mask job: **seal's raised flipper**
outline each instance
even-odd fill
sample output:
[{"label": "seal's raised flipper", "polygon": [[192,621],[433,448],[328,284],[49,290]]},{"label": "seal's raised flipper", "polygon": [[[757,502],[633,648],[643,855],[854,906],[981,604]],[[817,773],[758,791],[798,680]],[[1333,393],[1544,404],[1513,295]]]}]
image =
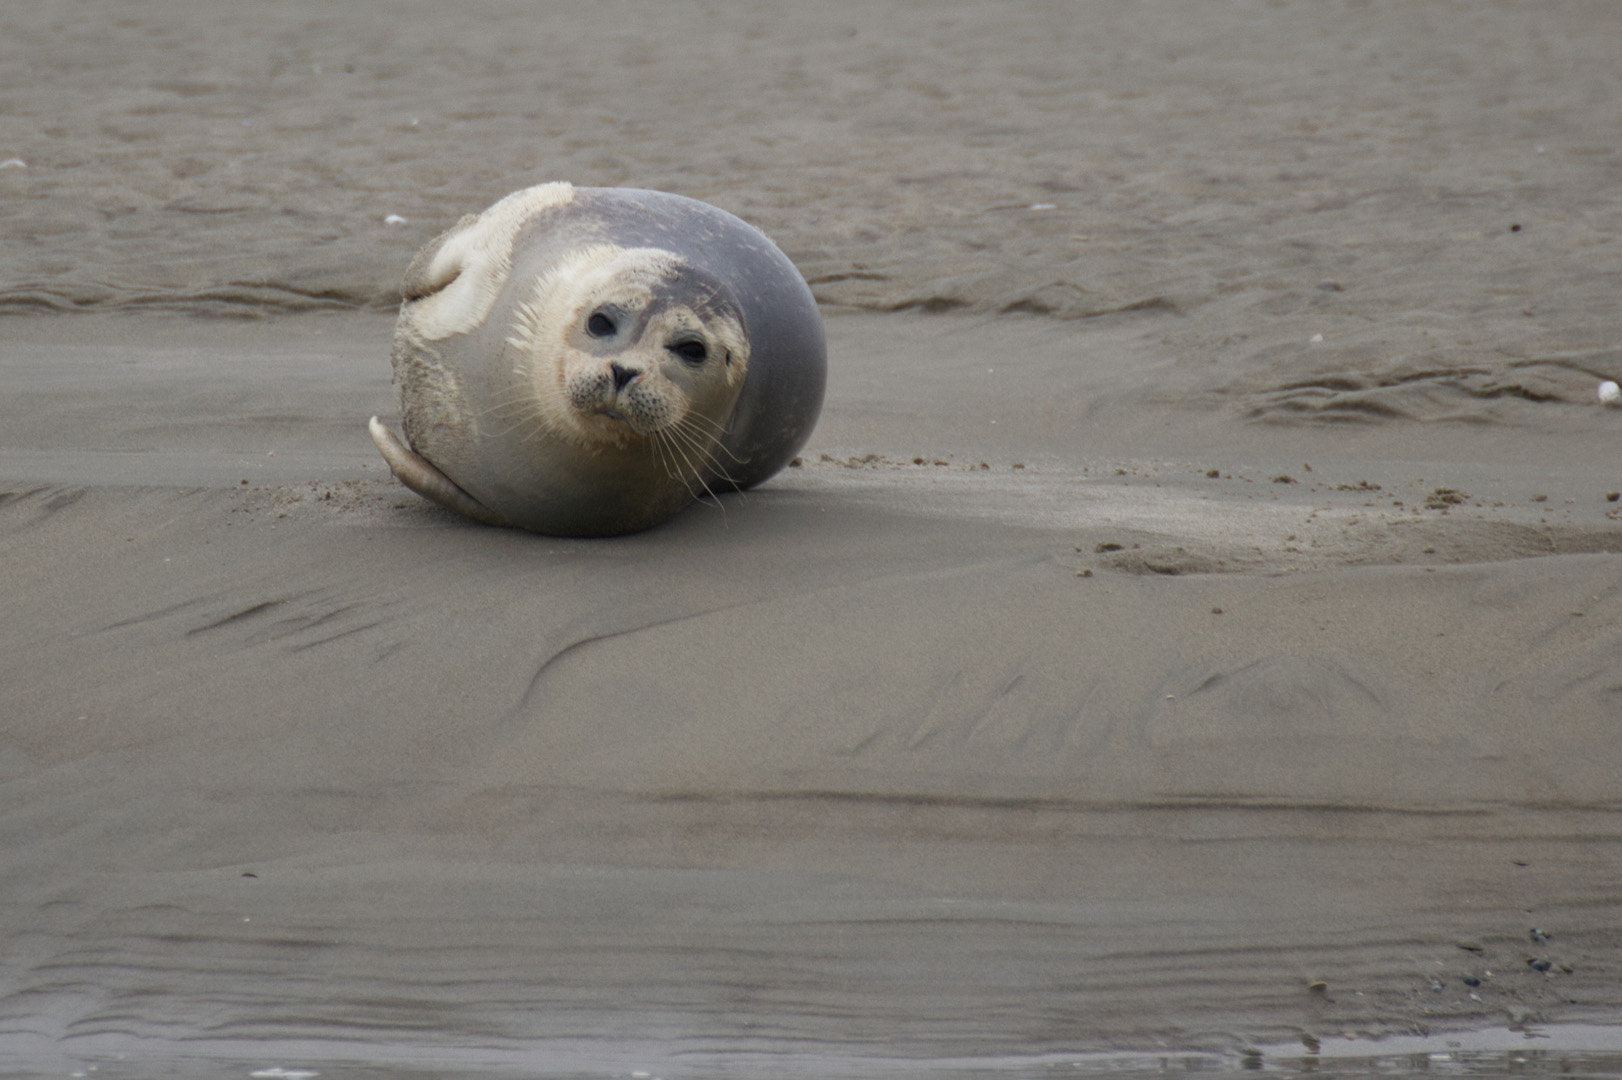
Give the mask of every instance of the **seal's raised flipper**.
[{"label": "seal's raised flipper", "polygon": [[424,497],[448,509],[485,524],[503,526],[508,523],[481,504],[429,462],[406,445],[374,415],[369,422],[369,431],[374,442],[396,477],[406,486]]}]

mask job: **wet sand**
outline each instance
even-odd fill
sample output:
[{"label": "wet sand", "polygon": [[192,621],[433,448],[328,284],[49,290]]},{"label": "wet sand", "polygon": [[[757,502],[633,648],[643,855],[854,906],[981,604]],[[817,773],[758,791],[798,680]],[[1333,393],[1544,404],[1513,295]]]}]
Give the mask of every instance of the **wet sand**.
[{"label": "wet sand", "polygon": [[[219,1060],[607,1073],[853,1075],[981,1061],[1015,1071],[1090,1050],[1211,1050],[1616,1020],[1622,1009],[1622,592],[1621,411],[1598,406],[1596,380],[1619,377],[1616,55],[1622,19],[1599,5],[1036,5],[1014,20],[993,4],[742,9],[706,4],[559,9],[540,38],[516,6],[453,19],[419,4],[335,17],[296,3],[201,25],[156,2],[85,21],[49,3],[4,16],[3,138],[0,272],[0,505],[4,731],[0,744],[0,1047],[29,1066]],[[553,177],[668,188],[714,201],[767,227],[812,279],[829,323],[830,399],[803,461],[761,489],[625,539],[563,542],[461,523],[398,487],[368,442],[365,417],[393,413],[386,357],[396,279],[418,242],[515,186]]]}]

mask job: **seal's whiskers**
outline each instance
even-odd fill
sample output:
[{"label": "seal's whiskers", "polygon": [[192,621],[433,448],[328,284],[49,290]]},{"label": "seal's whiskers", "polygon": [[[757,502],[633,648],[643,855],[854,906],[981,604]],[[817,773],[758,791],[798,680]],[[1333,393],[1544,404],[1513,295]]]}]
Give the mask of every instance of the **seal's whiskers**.
[{"label": "seal's whiskers", "polygon": [[668,428],[674,438],[682,439],[698,456],[700,465],[728,483],[735,485],[735,480],[722,465],[716,453],[718,449],[739,464],[743,462],[725,448],[719,439],[688,423],[685,419]]}]

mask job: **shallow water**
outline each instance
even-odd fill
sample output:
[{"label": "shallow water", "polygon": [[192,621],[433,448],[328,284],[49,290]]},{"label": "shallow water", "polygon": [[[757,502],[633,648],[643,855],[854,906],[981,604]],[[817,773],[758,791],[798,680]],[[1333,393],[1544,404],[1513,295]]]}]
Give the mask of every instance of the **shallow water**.
[{"label": "shallow water", "polygon": [[[1058,1054],[1042,1057],[927,1059],[834,1057],[794,1052],[718,1057],[691,1050],[674,1057],[658,1050],[559,1048],[523,1054],[488,1053],[451,1060],[428,1054],[388,1063],[347,1061],[343,1054],[323,1054],[318,1047],[286,1048],[278,1064],[265,1064],[263,1058],[216,1056],[207,1053],[158,1059],[125,1052],[57,1059],[27,1069],[0,1066],[0,1080],[38,1080],[45,1075],[83,1080],[142,1080],[159,1075],[177,1080],[220,1080],[229,1076],[257,1080],[592,1080],[684,1080],[701,1077],[771,1077],[775,1080],[1050,1080],[1067,1077],[1155,1080],[1162,1078],[1321,1077],[1332,1080],[1360,1077],[1622,1077],[1622,1028],[1563,1026],[1541,1029],[1482,1031],[1460,1036],[1336,1042],[1309,1050],[1298,1047],[1252,1047],[1236,1053],[1151,1052]],[[304,1050],[295,1060],[284,1054]]]}]

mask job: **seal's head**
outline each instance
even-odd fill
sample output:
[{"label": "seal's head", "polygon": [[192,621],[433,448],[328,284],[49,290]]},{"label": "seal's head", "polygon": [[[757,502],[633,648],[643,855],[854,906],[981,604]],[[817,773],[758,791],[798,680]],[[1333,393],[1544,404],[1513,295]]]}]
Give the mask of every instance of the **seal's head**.
[{"label": "seal's head", "polygon": [[627,447],[646,441],[670,471],[697,481],[706,466],[715,466],[715,450],[744,382],[749,358],[748,332],[739,305],[723,282],[665,250],[596,245],[575,251],[534,283],[529,300],[518,305],[508,344],[513,348],[515,385],[522,411],[541,423],[548,437],[564,439],[582,447]]}]

